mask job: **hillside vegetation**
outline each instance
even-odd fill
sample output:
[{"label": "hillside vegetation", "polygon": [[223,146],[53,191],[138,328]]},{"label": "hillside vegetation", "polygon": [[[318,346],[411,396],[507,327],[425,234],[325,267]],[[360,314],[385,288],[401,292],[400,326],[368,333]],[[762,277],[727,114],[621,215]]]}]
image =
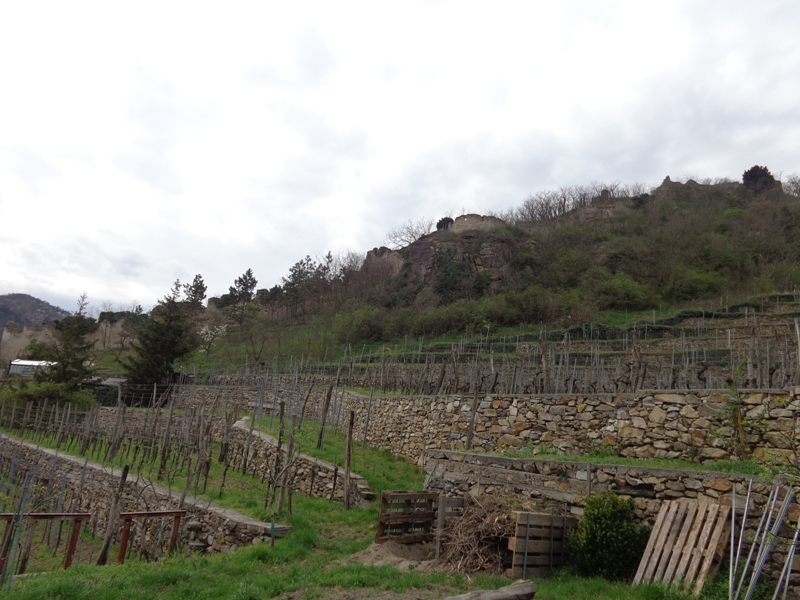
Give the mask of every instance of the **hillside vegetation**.
[{"label": "hillside vegetation", "polygon": [[[496,216],[465,215],[454,219],[442,218],[431,233],[432,221],[417,229],[410,222],[393,238],[395,249],[380,247],[364,254],[350,253],[314,259],[308,256],[297,262],[279,284],[260,290],[252,268],[236,279],[227,294],[208,300],[208,308],[202,308],[207,290],[199,274],[189,286],[177,284],[153,314],[164,315],[183,289],[187,332],[195,352],[165,357],[164,365],[239,365],[302,357],[325,361],[340,357],[344,348],[404,344],[408,341],[514,331],[519,334],[591,325],[592,331],[625,324],[637,317],[659,322],[684,309],[716,309],[738,305],[749,298],[796,291],[800,285],[800,203],[798,177],[789,177],[783,189],[765,167],[752,167],[740,183],[725,180],[677,183],[667,178],[656,188],[597,184],[546,191],[530,196],[518,207]],[[98,353],[104,371],[120,371],[147,319],[132,327],[123,313],[101,313],[99,323],[127,322],[120,348]]]},{"label": "hillside vegetation", "polygon": [[567,327],[593,322],[611,324],[621,314],[656,310],[660,316],[676,308],[711,308],[731,305],[755,295],[794,290],[800,285],[800,197],[783,192],[779,186],[756,187],[730,182],[700,184],[693,181],[678,183],[667,180],[653,191],[617,189],[607,195],[593,197],[585,190],[572,188],[533,196],[517,209],[502,215],[502,220],[477,217],[481,228],[469,229],[470,218],[457,218],[454,224],[425,235],[399,250],[376,248],[363,258],[326,256],[321,262],[307,257],[296,264],[278,286],[258,291],[244,308],[229,295],[213,301],[205,316],[211,324],[229,323],[227,343],[238,340],[238,358],[258,361],[276,355],[331,357],[337,346],[394,341],[510,328]]},{"label": "hillside vegetation", "polygon": [[[779,186],[751,186],[730,182],[704,184],[671,182],[668,177],[657,189],[632,195],[623,188],[592,198],[587,190],[568,189],[530,197],[521,207],[504,215],[504,221],[472,215],[424,236],[397,251],[382,247],[369,252],[362,263],[355,257],[327,257],[319,262],[307,257],[295,265],[281,284],[255,294],[256,319],[265,327],[314,321],[336,343],[389,340],[410,336],[434,336],[469,328],[548,324],[568,325],[597,320],[603,311],[636,311],[710,302],[779,291],[791,291],[800,284],[800,197],[782,192]],[[228,294],[215,303],[228,310],[235,305]]]},{"label": "hillside vegetation", "polygon": [[40,324],[69,316],[68,312],[27,294],[12,293],[0,295],[0,329],[4,328],[7,323],[12,322],[22,327],[28,324]]}]

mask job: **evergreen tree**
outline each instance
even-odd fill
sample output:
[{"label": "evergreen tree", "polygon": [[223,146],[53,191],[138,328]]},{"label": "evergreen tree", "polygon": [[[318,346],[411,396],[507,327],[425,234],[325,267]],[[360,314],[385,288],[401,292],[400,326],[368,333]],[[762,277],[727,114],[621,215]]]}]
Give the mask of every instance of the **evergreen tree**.
[{"label": "evergreen tree", "polygon": [[245,303],[251,301],[256,288],[257,282],[252,271],[249,267],[244,274],[236,279],[233,286],[229,288],[229,293],[236,301]]},{"label": "evergreen tree", "polygon": [[773,188],[778,185],[774,177],[766,166],[755,165],[743,173],[743,183],[745,187],[757,192]]},{"label": "evergreen tree", "polygon": [[247,313],[247,304],[253,300],[257,282],[252,271],[249,267],[245,273],[234,281],[234,286],[229,287],[229,293],[230,301],[225,305],[233,305],[233,312],[234,317],[240,325],[244,322],[245,317]]},{"label": "evergreen tree", "polygon": [[29,350],[33,359],[50,361],[56,363],[37,376],[39,380],[65,384],[70,391],[77,390],[83,381],[92,377],[94,370],[91,366],[95,342],[88,340],[87,336],[97,330],[98,325],[95,319],[84,315],[87,304],[85,293],[79,298],[78,309],[75,314],[56,322],[53,343],[36,342],[31,344]]},{"label": "evergreen tree", "polygon": [[195,313],[199,311],[203,306],[203,302],[206,297],[207,288],[201,275],[197,274],[191,284],[184,284],[183,289],[185,300],[192,312]]},{"label": "evergreen tree", "polygon": [[181,286],[178,280],[169,294],[163,298],[151,312],[149,321],[141,328],[137,341],[131,344],[134,355],[122,363],[129,383],[142,384],[165,383],[171,376],[175,362],[191,353],[196,344],[192,334],[191,324],[185,305],[179,301]]}]

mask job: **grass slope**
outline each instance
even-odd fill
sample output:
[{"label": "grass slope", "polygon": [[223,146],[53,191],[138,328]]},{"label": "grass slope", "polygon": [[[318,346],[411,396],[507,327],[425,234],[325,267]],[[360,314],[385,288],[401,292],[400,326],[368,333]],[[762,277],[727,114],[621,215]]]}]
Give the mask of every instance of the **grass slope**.
[{"label": "grass slope", "polygon": [[[67,571],[58,570],[16,581],[0,590],[0,599],[106,600],[117,599],[238,599],[253,600],[265,598],[344,598],[346,590],[361,591],[357,597],[366,598],[386,592],[405,594],[406,599],[432,596],[443,597],[477,589],[491,589],[507,585],[509,581],[500,577],[475,576],[467,577],[462,574],[401,572],[392,567],[348,564],[342,559],[367,547],[374,538],[378,513],[377,505],[345,511],[342,505],[317,498],[294,496],[293,514],[285,514],[278,520],[292,524],[293,530],[273,547],[265,544],[241,548],[232,554],[175,556],[154,564],[146,564],[133,557],[123,565],[110,564],[103,567],[80,563]],[[553,579],[537,581],[539,596],[564,600],[687,600],[688,596],[654,586],[632,587],[596,579],[585,579],[562,574]],[[354,470],[365,477],[376,492],[386,489],[421,489],[425,476],[421,470],[385,452],[354,444]],[[258,518],[267,519],[268,513],[263,508],[264,488],[257,479],[229,470],[224,494],[219,495],[222,467],[214,462],[205,491],[197,490],[199,496]],[[307,420],[298,440],[302,450],[341,465],[344,454],[344,435],[327,430],[322,451],[314,451],[318,424]],[[174,477],[170,487],[181,490],[185,482],[185,475]],[[101,460],[105,449],[99,447],[91,458]],[[53,440],[43,440],[43,445],[51,445]]]}]

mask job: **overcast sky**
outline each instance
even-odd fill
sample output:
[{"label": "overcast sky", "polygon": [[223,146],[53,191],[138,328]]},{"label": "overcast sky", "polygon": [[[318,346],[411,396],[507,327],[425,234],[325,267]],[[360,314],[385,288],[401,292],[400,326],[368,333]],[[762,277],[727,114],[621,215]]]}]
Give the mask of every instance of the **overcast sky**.
[{"label": "overcast sky", "polygon": [[347,250],[364,251],[383,244],[387,231],[408,219],[504,210],[539,190],[595,181],[660,183],[664,177],[739,177],[753,164],[766,165],[776,175],[800,172],[800,2],[790,1],[600,2],[335,1],[187,2],[0,1],[0,293],[28,293],[71,310],[82,291],[97,308],[102,302],[154,304],[178,277],[185,282],[202,273],[212,295],[222,294],[245,269],[252,268],[261,287],[272,287],[300,258]]}]

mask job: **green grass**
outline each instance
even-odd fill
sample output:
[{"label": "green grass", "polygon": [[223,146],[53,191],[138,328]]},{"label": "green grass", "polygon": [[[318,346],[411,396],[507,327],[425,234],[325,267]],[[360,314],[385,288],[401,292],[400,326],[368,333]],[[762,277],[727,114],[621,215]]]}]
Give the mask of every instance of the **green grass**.
[{"label": "green grass", "polygon": [[[368,588],[376,594],[383,591],[436,590],[443,595],[453,595],[476,589],[491,589],[510,584],[509,580],[498,577],[452,575],[440,572],[430,573],[400,572],[392,567],[351,564],[341,559],[367,547],[374,538],[378,514],[377,505],[345,511],[341,504],[299,495],[293,498],[293,514],[285,514],[278,520],[292,525],[292,531],[272,547],[268,543],[241,548],[232,554],[176,556],[151,565],[130,559],[124,566],[113,564],[102,567],[80,564],[67,571],[56,569],[52,573],[13,582],[11,591],[0,591],[0,599],[148,599],[152,598],[201,600],[222,598],[239,599],[271,598],[290,593],[296,598],[326,598],[339,591]],[[564,573],[554,578],[537,580],[540,591],[537,596],[569,600],[688,600],[688,596],[653,586],[632,587],[596,579],[583,579]],[[353,448],[353,470],[364,476],[376,492],[386,489],[422,489],[424,472],[386,452],[356,444]],[[222,468],[216,461],[219,452],[216,448],[206,493],[199,490],[198,496],[257,518],[268,519],[268,512],[263,509],[265,488],[259,480],[230,470],[224,494],[219,497]],[[343,465],[345,439],[342,434],[327,429],[322,451],[315,450],[319,423],[307,419],[296,439],[303,452]],[[173,479],[171,489],[180,491],[185,483],[185,475]],[[269,431],[269,417],[259,427]],[[98,458],[105,450],[99,449],[93,458]]]},{"label": "green grass", "polygon": [[[373,398],[382,398],[400,396],[404,395],[400,390],[386,390],[388,391],[373,390]],[[366,388],[358,387],[350,387],[345,389],[349,391],[359,394],[368,398],[370,395],[370,389]]]},{"label": "green grass", "polygon": [[[351,470],[365,478],[374,492],[379,493],[384,489],[405,490],[422,489],[425,478],[424,471],[387,451],[363,446],[363,432],[354,431],[354,441],[352,447]],[[346,442],[346,435],[340,431],[336,431],[333,423],[327,422],[321,450],[316,448],[320,425],[320,421],[304,418],[302,426],[296,433],[295,444],[299,446],[301,452],[343,467],[345,458]],[[278,433],[278,418],[262,417],[258,425],[259,430],[277,437]],[[288,425],[284,437],[284,444],[288,443]]]},{"label": "green grass", "polygon": [[730,474],[751,475],[757,476],[765,473],[764,469],[755,462],[746,460],[723,460],[700,463],[677,459],[657,458],[649,459],[629,458],[601,451],[585,455],[565,455],[547,451],[537,453],[530,447],[517,448],[506,448],[499,452],[492,452],[487,454],[512,458],[527,458],[531,459],[629,466],[641,468],[662,469],[707,472],[718,472]]}]

